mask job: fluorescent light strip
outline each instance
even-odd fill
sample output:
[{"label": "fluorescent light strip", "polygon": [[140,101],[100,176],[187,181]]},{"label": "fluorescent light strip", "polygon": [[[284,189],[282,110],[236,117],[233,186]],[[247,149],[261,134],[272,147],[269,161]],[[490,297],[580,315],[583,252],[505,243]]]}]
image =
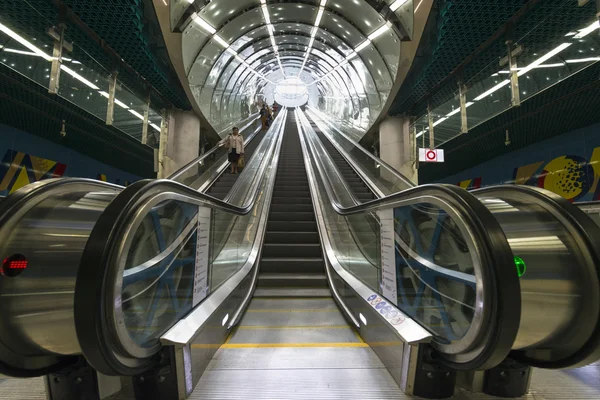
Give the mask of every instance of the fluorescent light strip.
[{"label": "fluorescent light strip", "polygon": [[1,23],[0,24],[0,30],[10,37],[18,42],[22,45],[30,50],[47,61],[51,61],[52,57],[47,54],[9,28]]},{"label": "fluorescent light strip", "polygon": [[206,21],[199,16],[195,13],[192,16],[193,21],[203,28],[205,30],[212,35],[216,34],[216,29]]},{"label": "fluorescent light strip", "polygon": [[[450,117],[454,115],[459,113],[461,109],[459,107],[454,110],[446,115],[446,117]],[[467,108],[474,104],[474,102],[467,102],[466,104],[466,108]]]},{"label": "fluorescent light strip", "polygon": [[324,7],[326,4],[328,0],[321,0],[320,5],[322,7]]},{"label": "fluorescent light strip", "polygon": [[368,39],[367,39],[355,48],[354,51],[359,52],[370,45],[371,43],[372,42]]},{"label": "fluorescent light strip", "polygon": [[136,111],[132,109],[128,109],[129,112],[135,116],[142,120],[144,119],[144,116],[139,113]]},{"label": "fluorescent light strip", "polygon": [[261,7],[264,17],[265,20],[267,24],[270,24],[271,22],[270,17],[266,3],[265,5],[264,3]]},{"label": "fluorescent light strip", "polygon": [[151,123],[153,124],[150,124],[151,127],[160,132],[161,130],[161,128],[155,124]]},{"label": "fluorescent light strip", "polygon": [[[129,107],[124,103],[119,100],[115,97],[114,100],[115,104],[116,104],[125,109],[129,109]],[[103,91],[99,91],[99,95],[100,94],[106,98],[109,98],[109,94],[107,92]]]},{"label": "fluorescent light strip", "polygon": [[213,39],[225,48],[227,48],[229,47],[229,43],[226,42],[221,36],[217,34],[213,36]]},{"label": "fluorescent light strip", "polygon": [[539,66],[549,59],[553,57],[565,49],[572,45],[572,43],[563,43],[545,55],[539,58],[527,66],[518,71],[518,75],[519,77],[527,73],[533,69]]},{"label": "fluorescent light strip", "polygon": [[433,124],[434,127],[440,124],[449,118],[447,117],[443,117],[439,119],[435,122]]},{"label": "fluorescent light strip", "polygon": [[511,82],[508,80],[504,80],[492,88],[480,95],[473,100],[478,101],[490,95],[505,86]]},{"label": "fluorescent light strip", "polygon": [[598,20],[593,23],[587,27],[581,30],[580,30],[578,34],[573,37],[576,39],[580,39],[588,35],[596,30],[600,30],[600,20],[599,22]]},{"label": "fluorescent light strip", "polygon": [[349,60],[357,56],[358,55],[357,52],[353,51],[351,54],[346,57],[346,60]]},{"label": "fluorescent light strip", "polygon": [[61,69],[70,75],[74,78],[78,80],[94,90],[98,90],[100,88],[85,78],[69,68],[62,64],[61,65]]},{"label": "fluorescent light strip", "polygon": [[386,24],[382,26],[368,36],[368,39],[372,41],[386,32],[391,28],[389,26],[386,22]]},{"label": "fluorescent light strip", "polygon": [[600,61],[600,57],[588,57],[590,58],[574,59],[570,59],[566,60],[566,63],[580,63],[593,62]]},{"label": "fluorescent light strip", "polygon": [[390,5],[390,10],[395,12],[395,11],[407,2],[409,0],[396,0],[395,2]]},{"label": "fluorescent light strip", "polygon": [[322,7],[320,7],[318,11],[314,26],[315,26],[316,29],[319,26],[323,16],[324,12],[324,8]]}]

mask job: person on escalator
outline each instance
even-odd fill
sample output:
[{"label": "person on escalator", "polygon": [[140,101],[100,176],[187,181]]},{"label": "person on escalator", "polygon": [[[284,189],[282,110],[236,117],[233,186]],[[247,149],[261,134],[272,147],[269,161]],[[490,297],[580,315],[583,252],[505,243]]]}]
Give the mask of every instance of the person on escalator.
[{"label": "person on escalator", "polygon": [[268,127],[267,123],[268,119],[268,111],[266,107],[266,104],[263,104],[261,109],[260,111],[260,115],[262,124],[262,128],[263,130],[267,128]]},{"label": "person on escalator", "polygon": [[238,174],[238,163],[240,159],[244,154],[244,140],[237,127],[233,127],[232,132],[228,137],[223,140],[223,145],[228,146],[228,160],[231,166],[231,174]]}]

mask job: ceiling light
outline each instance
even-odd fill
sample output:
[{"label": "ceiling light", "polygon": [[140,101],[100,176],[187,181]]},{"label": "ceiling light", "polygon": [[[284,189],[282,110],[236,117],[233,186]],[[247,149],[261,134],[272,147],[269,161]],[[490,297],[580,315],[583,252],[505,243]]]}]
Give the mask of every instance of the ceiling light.
[{"label": "ceiling light", "polygon": [[320,23],[324,13],[324,8],[322,7],[320,7],[318,11],[317,16],[315,22],[315,27],[318,27]]},{"label": "ceiling light", "polygon": [[508,80],[504,80],[492,88],[480,95],[473,100],[478,101],[488,96],[510,83],[510,81]]},{"label": "ceiling light", "polygon": [[371,33],[368,37],[368,39],[372,41],[376,38],[380,36],[389,30],[389,28],[390,28],[388,24],[386,24],[376,30],[375,32]]},{"label": "ceiling light", "polygon": [[261,6],[264,17],[265,20],[267,24],[271,24],[270,17],[266,4],[264,4]]},{"label": "ceiling light", "polygon": [[327,1],[328,0],[321,0],[320,5],[322,7],[324,7],[326,5]]},{"label": "ceiling light", "polygon": [[161,128],[155,124],[150,124],[151,127],[160,132],[161,130]]},{"label": "ceiling light", "polygon": [[587,27],[579,31],[579,33],[573,38],[578,39],[585,37],[594,31],[600,29],[600,21],[596,21]]},{"label": "ceiling light", "polygon": [[533,69],[537,67],[549,59],[553,57],[568,47],[572,45],[572,43],[564,43],[562,44],[543,56],[539,58],[527,66],[523,68],[518,71],[518,76],[522,76]]},{"label": "ceiling light", "polygon": [[223,47],[228,48],[229,46],[229,44],[222,38],[221,38],[218,34],[213,36],[213,39],[223,46]]},{"label": "ceiling light", "polygon": [[437,120],[437,121],[433,123],[433,126],[436,126],[440,124],[449,118],[446,117],[443,117]]},{"label": "ceiling light", "polygon": [[391,11],[395,11],[407,2],[409,0],[396,0],[395,2],[390,5],[390,7]]},{"label": "ceiling light", "polygon": [[135,116],[142,120],[144,120],[144,116],[139,113],[136,111],[132,109],[128,109],[129,112]]},{"label": "ceiling light", "polygon": [[582,63],[591,62],[600,61],[600,57],[589,57],[591,58],[574,59],[570,59],[566,60],[566,63]]},{"label": "ceiling light", "polygon": [[4,32],[4,33],[24,46],[47,61],[51,61],[52,57],[47,54],[19,35],[0,22],[0,31]]},{"label": "ceiling light", "polygon": [[209,33],[211,34],[211,35],[216,33],[216,29],[211,25],[195,13],[193,14],[192,15],[192,19],[199,25]]},{"label": "ceiling light", "polygon": [[274,34],[274,26],[271,24],[267,24],[267,29],[269,34],[272,35]]},{"label": "ceiling light", "polygon": [[61,69],[63,70],[74,78],[78,80],[94,90],[98,90],[100,88],[94,84],[74,71],[64,65],[61,64]]},{"label": "ceiling light", "polygon": [[357,56],[358,54],[354,51],[353,50],[351,54],[346,57],[346,60],[349,60]]},{"label": "ceiling light", "polygon": [[234,57],[237,56],[237,52],[230,47],[227,47],[226,50],[228,52],[234,56]]},{"label": "ceiling light", "polygon": [[355,51],[358,52],[359,52],[370,45],[371,43],[371,41],[367,39],[355,48]]}]

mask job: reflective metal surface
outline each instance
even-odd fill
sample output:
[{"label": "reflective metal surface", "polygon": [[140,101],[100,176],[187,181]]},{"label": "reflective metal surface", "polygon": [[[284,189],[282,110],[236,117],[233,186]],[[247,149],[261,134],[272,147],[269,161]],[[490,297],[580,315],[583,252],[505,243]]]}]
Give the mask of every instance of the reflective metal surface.
[{"label": "reflective metal surface", "polygon": [[44,181],[24,187],[5,200],[2,204],[0,227],[0,253],[3,260],[14,254],[22,254],[28,259],[27,267],[16,277],[0,276],[0,315],[2,322],[0,329],[0,360],[15,367],[30,370],[46,366],[45,357],[50,356],[47,361],[56,363],[55,355],[72,355],[81,352],[74,327],[73,307],[75,279],[81,256],[91,230],[102,212],[118,192],[120,187],[91,180],[77,179]]},{"label": "reflective metal surface", "polygon": [[[577,214],[579,210],[562,199],[553,200],[549,192],[517,186],[506,186],[474,191],[476,195],[494,215],[501,225],[512,249],[520,277],[522,303],[520,327],[513,348],[524,352],[525,357],[535,363],[559,366],[583,351],[588,354],[561,366],[579,366],[595,361],[600,354],[597,342],[594,346],[600,315],[600,267],[598,263],[600,246],[600,231],[583,213]],[[578,225],[578,221],[588,222],[587,226]]]}]

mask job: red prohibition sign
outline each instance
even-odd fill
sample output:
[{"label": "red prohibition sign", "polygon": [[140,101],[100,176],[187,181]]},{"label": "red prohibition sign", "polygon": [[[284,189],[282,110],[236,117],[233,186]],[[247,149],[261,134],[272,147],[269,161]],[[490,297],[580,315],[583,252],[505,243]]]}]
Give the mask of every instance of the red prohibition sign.
[{"label": "red prohibition sign", "polygon": [[428,150],[430,151],[427,151],[426,156],[428,160],[435,160],[437,156],[436,152],[432,150]]}]

